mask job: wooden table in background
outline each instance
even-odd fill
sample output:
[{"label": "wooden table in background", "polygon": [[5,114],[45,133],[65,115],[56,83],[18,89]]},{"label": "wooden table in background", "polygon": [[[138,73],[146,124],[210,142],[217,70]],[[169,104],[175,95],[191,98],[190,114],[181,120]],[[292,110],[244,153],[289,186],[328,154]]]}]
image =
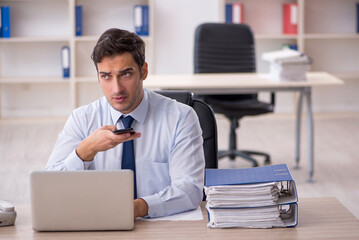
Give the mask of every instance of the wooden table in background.
[{"label": "wooden table in background", "polygon": [[299,168],[300,154],[300,135],[302,107],[305,98],[306,101],[308,133],[308,165],[309,181],[313,181],[314,167],[314,128],[312,108],[312,99],[311,97],[312,87],[327,86],[336,86],[344,83],[342,80],[326,72],[307,72],[307,81],[301,81],[281,82],[270,80],[268,74],[252,73],[228,73],[173,75],[149,75],[144,82],[144,87],[155,90],[187,90],[197,94],[230,94],[267,92],[290,91],[295,91],[300,93],[297,104],[296,129],[296,140],[295,158],[297,166]]}]

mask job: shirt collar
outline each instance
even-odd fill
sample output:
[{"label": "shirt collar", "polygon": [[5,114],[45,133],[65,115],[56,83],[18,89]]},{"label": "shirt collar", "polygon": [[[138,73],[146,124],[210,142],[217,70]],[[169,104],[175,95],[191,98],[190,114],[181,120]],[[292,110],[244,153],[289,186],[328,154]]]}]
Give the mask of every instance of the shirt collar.
[{"label": "shirt collar", "polygon": [[146,89],[144,89],[144,94],[141,102],[140,103],[131,113],[127,114],[123,114],[122,112],[118,111],[115,109],[109,104],[110,108],[111,116],[113,123],[113,125],[116,125],[119,119],[122,115],[130,115],[138,122],[143,125],[147,114],[148,106],[148,94]]}]

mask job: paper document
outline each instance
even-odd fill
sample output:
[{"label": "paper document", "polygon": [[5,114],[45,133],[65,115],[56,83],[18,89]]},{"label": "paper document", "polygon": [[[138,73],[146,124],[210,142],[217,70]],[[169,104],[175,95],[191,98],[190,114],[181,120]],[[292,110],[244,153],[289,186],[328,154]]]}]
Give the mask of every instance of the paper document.
[{"label": "paper document", "polygon": [[203,216],[200,205],[197,209],[185,212],[172,215],[163,217],[153,218],[141,218],[138,220],[151,221],[196,221],[203,220]]},{"label": "paper document", "polygon": [[307,80],[306,76],[306,72],[310,70],[310,65],[312,64],[312,60],[307,55],[294,50],[288,49],[283,49],[283,50],[265,53],[262,54],[262,59],[266,61],[270,62],[270,79],[277,81],[303,81]]},{"label": "paper document", "polygon": [[230,228],[234,227],[257,228],[262,228],[283,227],[285,226],[280,216],[280,209],[276,206],[266,207],[252,208],[236,209],[232,209],[229,212],[228,209],[211,209],[207,206],[210,220],[207,227],[214,228]]},{"label": "paper document", "polygon": [[227,208],[250,207],[265,206],[276,205],[279,195],[279,189],[276,182],[271,182],[267,183],[263,183],[246,185],[233,185],[215,186],[205,187],[205,191],[207,196],[208,207],[213,208],[223,207]]},{"label": "paper document", "polygon": [[273,62],[279,60],[291,59],[292,58],[300,57],[301,53],[295,50],[285,48],[285,49],[277,51],[267,52],[263,53],[262,55],[262,59],[266,61]]}]

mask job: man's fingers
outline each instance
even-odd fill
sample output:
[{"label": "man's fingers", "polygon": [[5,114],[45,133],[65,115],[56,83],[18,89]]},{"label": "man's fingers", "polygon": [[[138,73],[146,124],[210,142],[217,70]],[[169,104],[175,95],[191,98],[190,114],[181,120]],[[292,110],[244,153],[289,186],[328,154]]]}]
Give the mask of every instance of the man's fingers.
[{"label": "man's fingers", "polygon": [[112,131],[117,129],[116,126],[112,125],[107,125],[102,127],[99,129],[104,130],[108,130]]},{"label": "man's fingers", "polygon": [[119,140],[119,142],[123,142],[132,140],[140,137],[141,135],[141,133],[139,132],[137,132],[133,134],[128,133],[118,134],[114,136]]}]

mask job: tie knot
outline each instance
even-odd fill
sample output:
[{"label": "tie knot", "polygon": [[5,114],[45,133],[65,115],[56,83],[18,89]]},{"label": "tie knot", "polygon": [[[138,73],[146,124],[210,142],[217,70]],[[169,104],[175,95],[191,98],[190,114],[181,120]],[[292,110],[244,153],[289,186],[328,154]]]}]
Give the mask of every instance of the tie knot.
[{"label": "tie knot", "polygon": [[133,121],[134,120],[132,116],[129,115],[125,117],[121,116],[121,118],[120,118],[124,126],[124,128],[130,128]]}]

